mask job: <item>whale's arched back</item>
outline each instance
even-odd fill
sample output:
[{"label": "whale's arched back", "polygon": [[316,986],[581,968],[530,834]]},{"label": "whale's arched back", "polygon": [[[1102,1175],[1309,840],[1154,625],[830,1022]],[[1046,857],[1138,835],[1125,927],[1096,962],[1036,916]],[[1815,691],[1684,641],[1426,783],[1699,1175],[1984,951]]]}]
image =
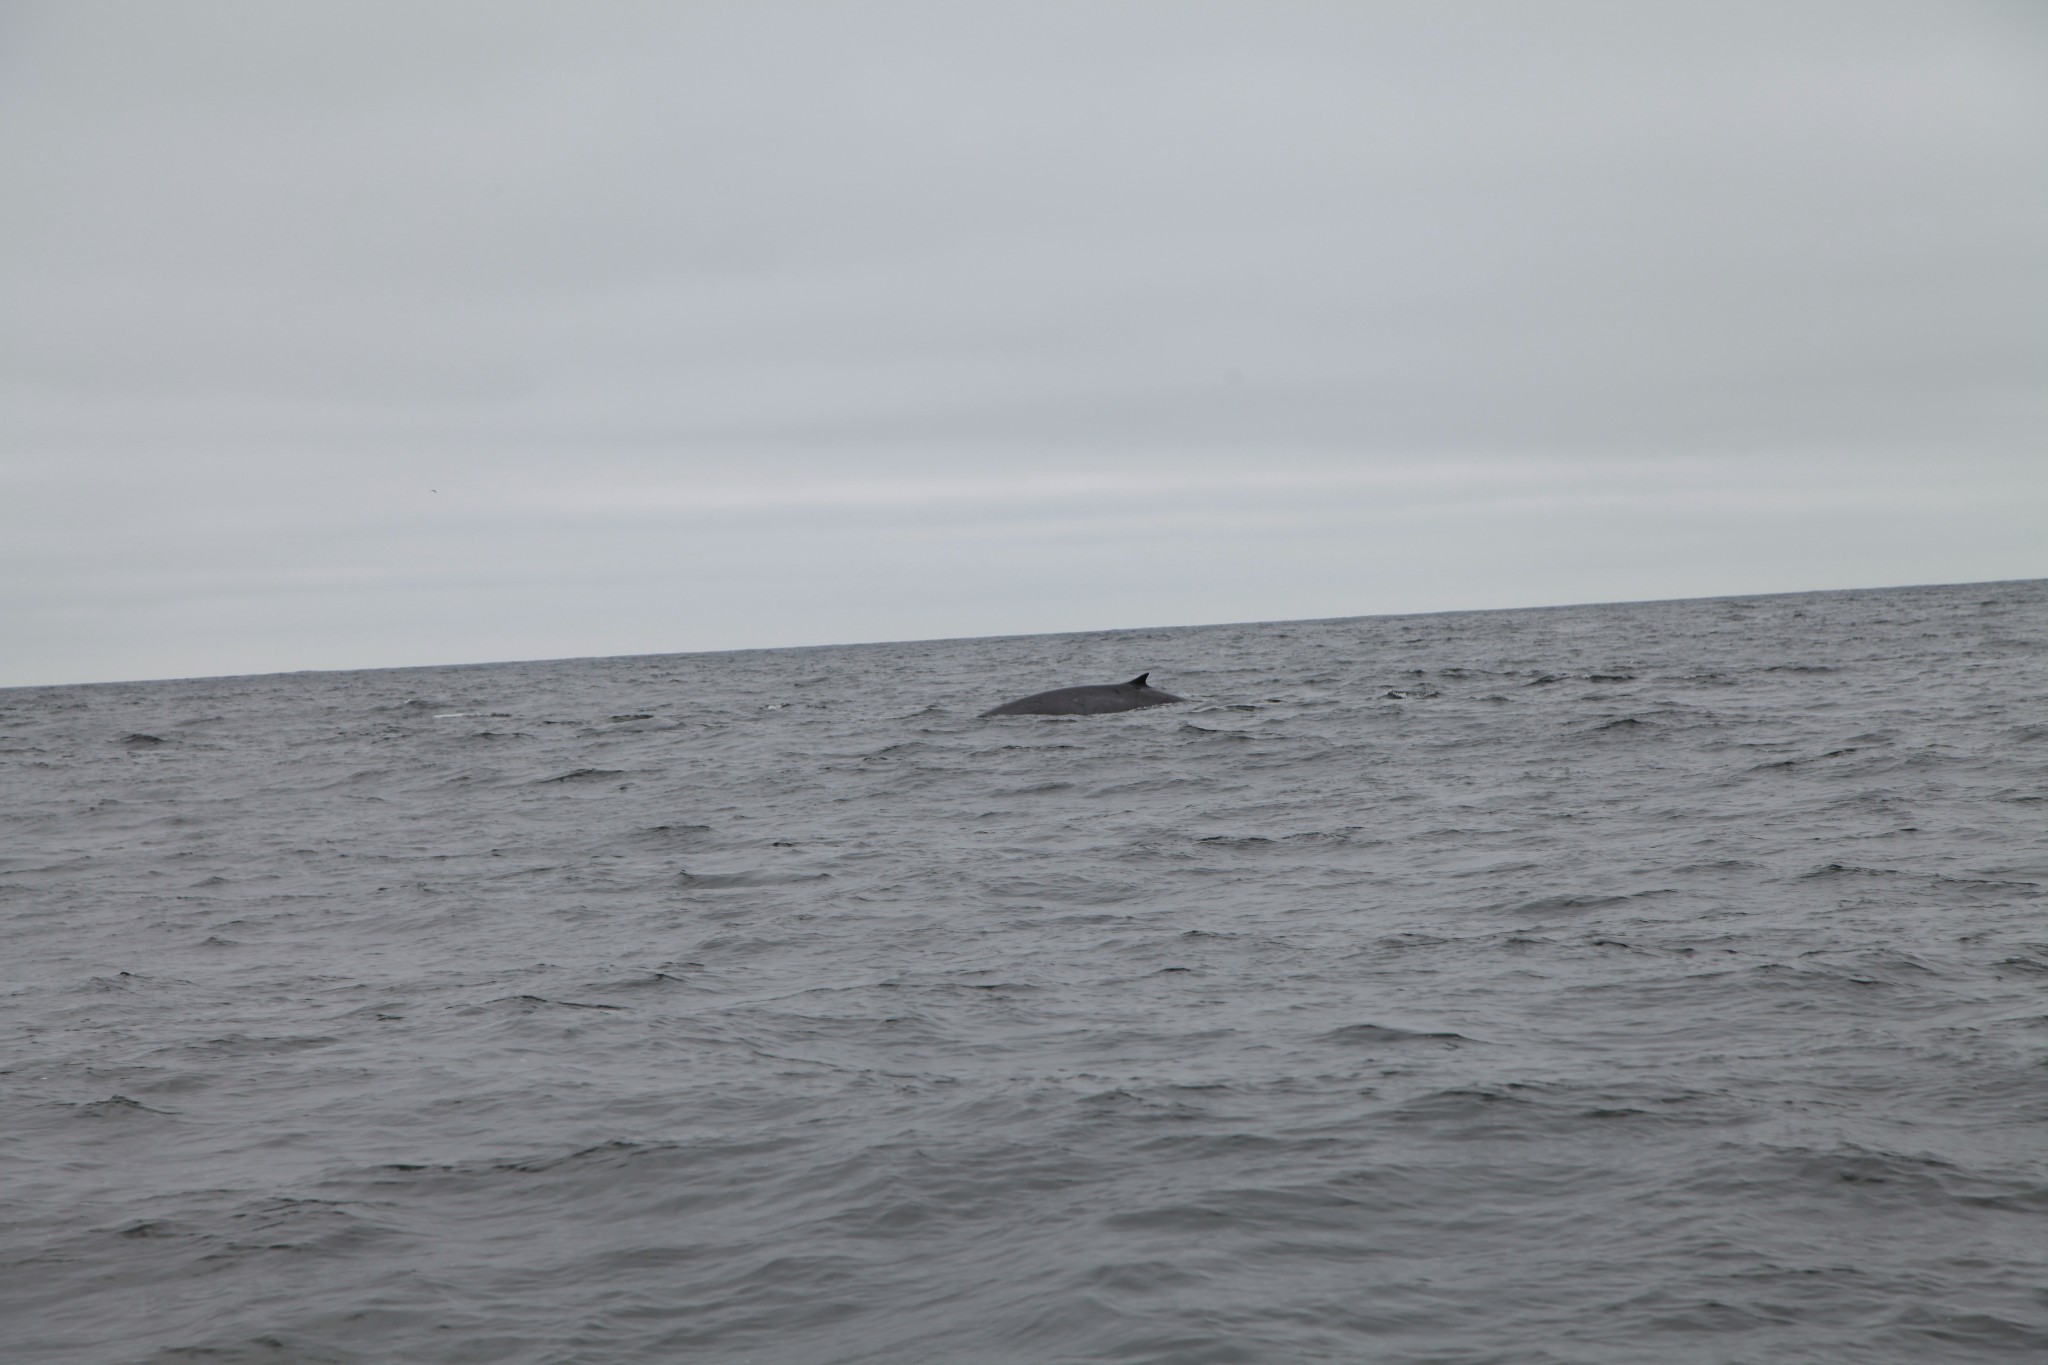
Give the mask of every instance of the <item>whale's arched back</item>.
[{"label": "whale's arched back", "polygon": [[1149,670],[1122,684],[1075,686],[1034,694],[996,707],[981,714],[985,717],[1020,715],[1090,715],[1114,713],[1184,702],[1185,698],[1149,686]]}]

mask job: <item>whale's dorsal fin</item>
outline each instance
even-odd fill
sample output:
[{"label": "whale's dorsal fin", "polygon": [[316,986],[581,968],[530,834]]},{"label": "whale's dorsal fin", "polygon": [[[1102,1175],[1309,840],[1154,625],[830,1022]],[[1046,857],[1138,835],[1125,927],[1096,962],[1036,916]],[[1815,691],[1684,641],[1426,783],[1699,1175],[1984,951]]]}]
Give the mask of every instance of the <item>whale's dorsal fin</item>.
[{"label": "whale's dorsal fin", "polygon": [[1129,686],[1143,688],[1148,685],[1149,671],[1146,673],[1142,673],[1125,685]]}]

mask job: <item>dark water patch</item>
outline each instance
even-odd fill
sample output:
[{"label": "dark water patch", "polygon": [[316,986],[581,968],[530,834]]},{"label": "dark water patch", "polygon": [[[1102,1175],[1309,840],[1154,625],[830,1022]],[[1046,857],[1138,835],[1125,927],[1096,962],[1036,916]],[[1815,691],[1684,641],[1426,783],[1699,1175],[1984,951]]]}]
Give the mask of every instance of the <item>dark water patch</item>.
[{"label": "dark water patch", "polygon": [[1896,878],[1908,875],[1896,869],[1876,868],[1832,862],[1815,867],[1799,876],[1803,880],[1857,878]]},{"label": "dark water patch", "polygon": [[1761,772],[1803,769],[1853,755],[1861,750],[1854,747],[1844,747],[1830,750],[1816,755],[1789,758],[1756,765],[1750,771]]},{"label": "dark water patch", "polygon": [[1547,916],[1561,914],[1576,914],[1625,906],[1634,902],[1681,894],[1673,888],[1656,888],[1637,892],[1609,895],[1557,895],[1519,902],[1497,904],[1489,908],[1522,916]]},{"label": "dark water patch", "polygon": [[175,990],[192,983],[174,978],[150,976],[121,969],[112,975],[90,977],[83,983],[86,990],[96,992],[147,992]]},{"label": "dark water patch", "polygon": [[74,1115],[81,1118],[104,1120],[116,1120],[144,1116],[170,1116],[169,1111],[158,1109],[123,1095],[113,1095],[104,1099],[66,1105]]},{"label": "dark water patch", "polygon": [[299,1035],[270,1037],[229,1034],[181,1044],[180,1050],[204,1053],[222,1057],[277,1056],[333,1046],[342,1040],[329,1035]]},{"label": "dark water patch", "polygon": [[1339,1027],[1319,1035],[1320,1040],[1350,1046],[1395,1046],[1411,1043],[1454,1043],[1473,1041],[1463,1035],[1453,1032],[1436,1032],[1416,1031],[1368,1023],[1361,1023]]},{"label": "dark water patch", "polygon": [[1868,988],[1886,988],[1895,984],[1881,977],[1862,973],[1851,967],[1812,966],[1803,968],[1780,963],[1765,963],[1748,969],[1754,978],[1767,981],[1774,986],[1790,988],[1798,997],[1798,1003],[1810,1006],[1812,988],[1824,984]]},{"label": "dark water patch", "polygon": [[832,874],[821,872],[744,870],[733,872],[696,872],[684,871],[676,874],[675,880],[684,890],[705,891],[787,886],[828,880]]},{"label": "dark water patch", "polygon": [[143,1220],[117,1229],[114,1235],[131,1239],[156,1239],[173,1237],[183,1235],[183,1230],[176,1224],[163,1220]]},{"label": "dark water patch", "polygon": [[949,752],[940,746],[921,741],[907,741],[891,745],[861,757],[860,762],[867,764],[885,764],[929,754],[943,755]]},{"label": "dark water patch", "polygon": [[701,964],[692,963],[685,965],[677,965],[674,970],[659,970],[626,978],[594,980],[586,983],[586,990],[638,990],[661,989],[690,985],[693,969],[701,969]]},{"label": "dark water patch", "polygon": [[1477,1141],[1503,1138],[1524,1139],[1533,1136],[1524,1125],[1529,1121],[1525,1112],[1541,1103],[1533,1096],[1516,1094],[1502,1087],[1440,1090],[1397,1105],[1385,1113],[1382,1119],[1391,1126],[1425,1128],[1435,1134],[1438,1140]]},{"label": "dark water patch", "polygon": [[2042,884],[2029,880],[2017,880],[1987,877],[1961,877],[1936,874],[1928,879],[1934,888],[1949,895],[1997,900],[2014,899],[2036,899],[2042,895]]},{"label": "dark water patch", "polygon": [[1684,874],[1741,875],[1763,870],[1761,864],[1742,859],[1717,859],[1710,861],[1679,864],[1670,870],[1675,873]]},{"label": "dark water patch", "polygon": [[1984,1313],[1944,1311],[1916,1304],[1898,1310],[1891,1323],[1899,1330],[1928,1343],[1937,1343],[1942,1350],[1963,1349],[1998,1352],[2000,1357],[2020,1360],[2037,1358],[2048,1351],[2048,1330],[2037,1320]]},{"label": "dark water patch", "polygon": [[669,823],[652,826],[636,831],[637,837],[659,843],[692,843],[702,841],[713,833],[713,827],[707,824]]},{"label": "dark water patch", "polygon": [[1799,955],[1798,961],[1827,969],[1857,981],[1884,980],[1897,984],[1932,985],[1933,979],[1948,975],[1944,968],[1919,957],[1899,951],[1879,948],[1854,950],[1824,949],[1809,950]]},{"label": "dark water patch", "polygon": [[555,1008],[606,1011],[624,1011],[630,1007],[612,1004],[559,1000],[531,994],[521,994],[495,998],[483,1006],[474,1006],[460,1011],[464,1013],[475,1013],[487,1007],[509,1007],[518,1012],[529,1013],[546,1008]]}]

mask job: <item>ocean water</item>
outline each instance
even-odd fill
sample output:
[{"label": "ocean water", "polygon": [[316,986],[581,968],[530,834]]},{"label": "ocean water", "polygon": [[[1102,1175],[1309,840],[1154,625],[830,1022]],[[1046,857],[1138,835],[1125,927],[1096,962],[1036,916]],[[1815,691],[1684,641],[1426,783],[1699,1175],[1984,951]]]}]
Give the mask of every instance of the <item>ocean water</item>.
[{"label": "ocean water", "polygon": [[[0,691],[0,1360],[31,1362],[1350,1362],[2041,1362],[2048,1344],[2048,582],[886,645]],[[1004,699],[1146,672],[1189,704],[1106,717],[976,719]]]}]

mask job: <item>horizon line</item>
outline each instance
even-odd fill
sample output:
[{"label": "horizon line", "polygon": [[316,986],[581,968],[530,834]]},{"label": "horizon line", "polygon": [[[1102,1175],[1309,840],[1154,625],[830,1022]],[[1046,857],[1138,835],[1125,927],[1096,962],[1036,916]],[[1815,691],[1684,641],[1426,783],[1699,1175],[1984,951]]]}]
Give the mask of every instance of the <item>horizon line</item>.
[{"label": "horizon line", "polygon": [[1211,629],[1263,625],[1305,625],[1352,621],[1566,610],[1594,607],[1615,607],[1913,591],[1938,588],[1995,587],[2048,582],[2045,576],[2037,577],[1716,594],[1668,598],[1632,598],[1427,611],[1362,613],[1354,615],[1162,624],[979,635],[959,635],[630,653],[577,655],[335,668],[286,669],[271,672],[185,675],[34,683],[0,684],[0,693],[47,689],[149,685],[160,683],[221,681],[325,675],[504,667],[508,666],[784,652],[1023,639],[1052,639],[1068,636]]}]

